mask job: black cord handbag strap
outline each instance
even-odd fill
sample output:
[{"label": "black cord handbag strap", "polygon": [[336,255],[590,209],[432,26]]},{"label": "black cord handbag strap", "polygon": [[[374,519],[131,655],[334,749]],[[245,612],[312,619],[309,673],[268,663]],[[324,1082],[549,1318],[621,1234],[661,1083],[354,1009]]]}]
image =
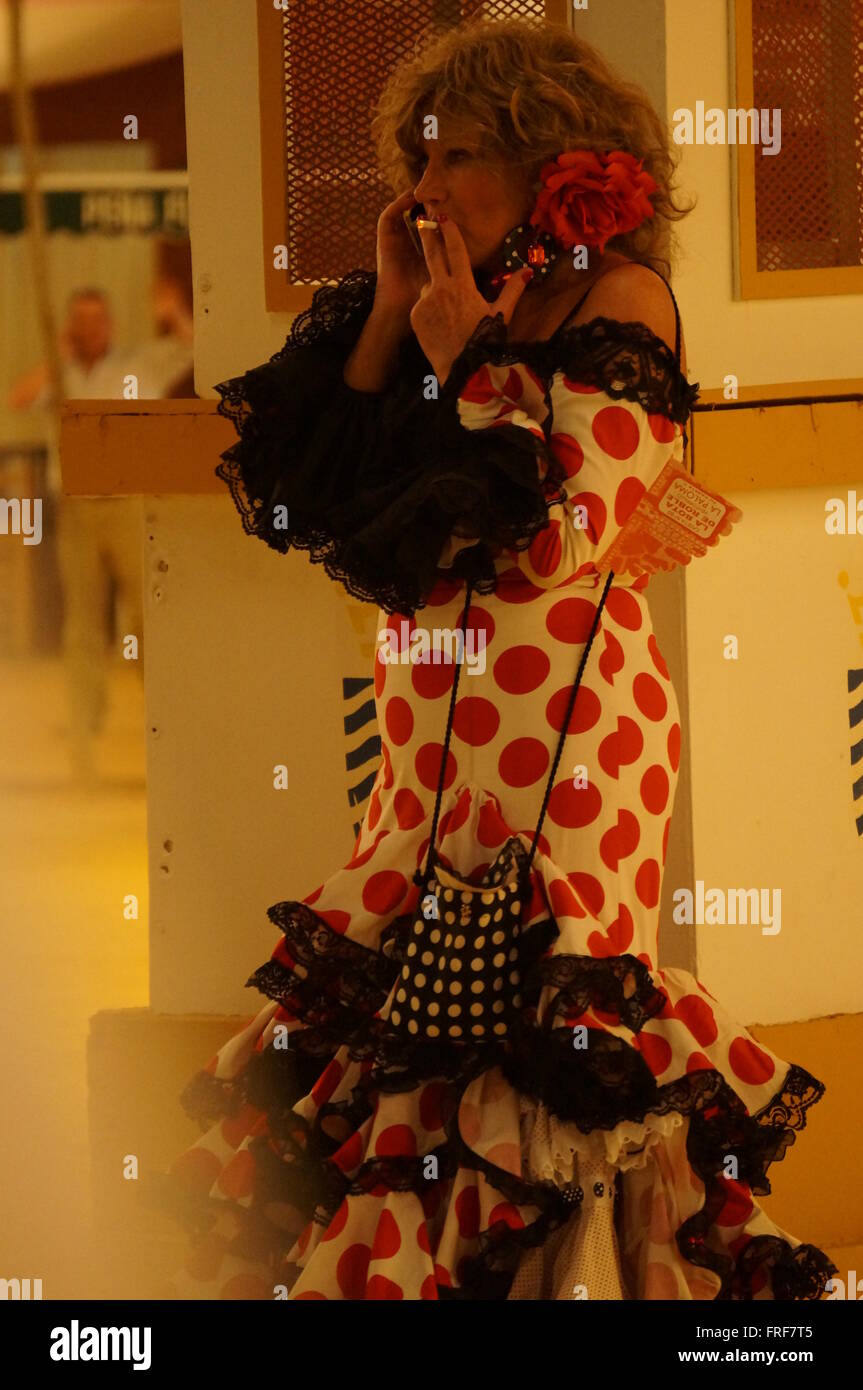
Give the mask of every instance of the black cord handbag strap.
[{"label": "black cord handbag strap", "polygon": [[[552,765],[531,846],[525,872],[530,870],[556,775],[576,698],[586,663],[599,623],[608,592],[614,577],[613,571],[609,571],[601,597],[596,607],[590,632],[583,648],[576,678],[571,689],[554,760]],[[461,663],[457,659],[450,701],[432,824],[425,869],[418,868],[413,876],[415,884],[420,887],[427,881],[432,869],[435,853],[435,844],[457,695]],[[464,635],[473,591],[473,582],[468,580],[464,607],[460,624],[460,629]]]}]

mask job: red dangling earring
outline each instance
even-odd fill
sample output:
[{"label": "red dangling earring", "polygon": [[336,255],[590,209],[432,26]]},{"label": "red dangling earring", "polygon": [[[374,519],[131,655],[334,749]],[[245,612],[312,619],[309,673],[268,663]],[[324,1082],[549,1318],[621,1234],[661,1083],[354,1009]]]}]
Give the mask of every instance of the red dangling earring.
[{"label": "red dangling earring", "polygon": [[[533,269],[534,274],[528,288],[538,283],[550,273],[558,257],[559,249],[556,240],[548,233],[523,223],[511,229],[504,239],[501,252],[506,268],[491,279],[490,284],[494,289],[505,283],[511,275],[528,266]],[[523,242],[526,234],[530,237],[526,249]]]}]

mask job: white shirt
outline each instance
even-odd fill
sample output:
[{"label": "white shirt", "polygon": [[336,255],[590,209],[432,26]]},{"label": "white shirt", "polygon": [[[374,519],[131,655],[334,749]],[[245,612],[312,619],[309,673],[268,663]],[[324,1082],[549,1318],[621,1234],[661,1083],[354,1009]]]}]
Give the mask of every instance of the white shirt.
[{"label": "white shirt", "polygon": [[[194,359],[192,346],[168,335],[144,341],[138,348],[122,352],[113,348],[88,368],[78,361],[63,363],[65,399],[123,399],[126,388],[126,377],[137,377],[137,399],[161,399],[177,380],[191,369]],[[52,413],[48,442],[48,462],[46,476],[49,493],[55,495],[61,492],[61,475],[59,457],[59,440],[56,435]],[[50,384],[46,384],[31,403],[34,409],[47,407],[53,398]]]}]

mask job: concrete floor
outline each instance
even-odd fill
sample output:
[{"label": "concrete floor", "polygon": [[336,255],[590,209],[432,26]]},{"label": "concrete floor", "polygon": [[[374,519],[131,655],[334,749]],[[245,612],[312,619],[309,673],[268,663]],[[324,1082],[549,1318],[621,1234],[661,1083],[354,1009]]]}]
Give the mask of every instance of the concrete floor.
[{"label": "concrete floor", "polygon": [[[99,785],[86,793],[72,784],[65,734],[66,706],[62,664],[56,659],[0,662],[0,940],[2,947],[0,1038],[4,1062],[0,1090],[4,1120],[0,1156],[0,1277],[41,1278],[44,1299],[84,1297],[101,1256],[90,1200],[85,1049],[90,1016],[101,1010],[148,1005],[148,912],[143,685],[134,667],[124,663],[111,669],[108,717],[95,748]],[[122,901],[129,894],[138,895],[138,921],[125,920]]]}]

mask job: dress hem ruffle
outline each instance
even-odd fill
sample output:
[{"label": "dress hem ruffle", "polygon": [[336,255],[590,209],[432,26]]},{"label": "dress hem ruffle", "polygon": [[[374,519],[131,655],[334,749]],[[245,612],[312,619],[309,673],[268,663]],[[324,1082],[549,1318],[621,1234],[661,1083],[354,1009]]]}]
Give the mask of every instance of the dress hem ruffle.
[{"label": "dress hem ruffle", "polygon": [[[686,1118],[686,1158],[704,1187],[704,1202],[674,1233],[682,1259],[718,1277],[717,1300],[753,1298],[768,1276],[773,1298],[818,1299],[835,1268],[821,1250],[773,1235],[752,1235],[732,1256],[716,1248],[715,1227],[729,1198],[723,1168],[730,1152],[738,1162],[735,1192],[770,1193],[767,1168],[783,1157],[825,1086],[795,1063],[766,1105],[753,1115],[717,1069],[698,1069],[658,1086],[637,1047],[611,1032],[593,1030],[587,1052],[572,1049],[572,1012],[600,1008],[606,1026],[630,1028],[636,1038],[645,1019],[659,1015],[669,996],[636,957],[545,957],[535,969],[537,992],[552,971],[567,996],[549,1016],[567,1019],[561,1028],[523,1022],[508,1040],[479,1044],[388,1042],[388,1024],[376,1016],[398,974],[399,962],[338,935],[304,903],[283,902],[270,909],[271,919],[282,924],[293,967],[271,959],[248,981],[273,1001],[267,1012],[270,1031],[280,1017],[290,1037],[290,1050],[263,1045],[263,1030],[247,1063],[230,1079],[200,1073],[183,1093],[183,1106],[204,1124],[247,1111],[258,1184],[252,1205],[232,1204],[223,1193],[195,1202],[199,1229],[205,1212],[220,1216],[231,1206],[242,1233],[231,1240],[235,1254],[264,1249],[294,1265],[297,1233],[270,1223],[263,1212],[302,1211],[324,1230],[349,1198],[411,1191],[422,1200],[429,1188],[427,1160],[437,1159],[437,1182],[448,1183],[468,1170],[480,1176],[522,1216],[519,1229],[503,1219],[477,1233],[475,1253],[460,1260],[457,1286],[441,1283],[434,1297],[505,1299],[521,1255],[570,1219],[581,1198],[575,1185],[519,1175],[494,1162],[466,1142],[459,1124],[462,1104],[471,1084],[497,1070],[520,1097],[546,1107],[560,1123],[574,1122],[583,1135],[649,1126],[658,1117],[675,1114]],[[397,1095],[440,1077],[458,1078],[457,1094],[445,1122],[446,1141],[418,1154],[362,1157],[349,1172],[338,1165],[345,1137],[359,1134],[375,1112],[374,1093]],[[325,1056],[333,1059],[338,1049],[359,1066],[359,1077],[346,1098],[321,1104],[313,1125],[294,1108]]]}]

